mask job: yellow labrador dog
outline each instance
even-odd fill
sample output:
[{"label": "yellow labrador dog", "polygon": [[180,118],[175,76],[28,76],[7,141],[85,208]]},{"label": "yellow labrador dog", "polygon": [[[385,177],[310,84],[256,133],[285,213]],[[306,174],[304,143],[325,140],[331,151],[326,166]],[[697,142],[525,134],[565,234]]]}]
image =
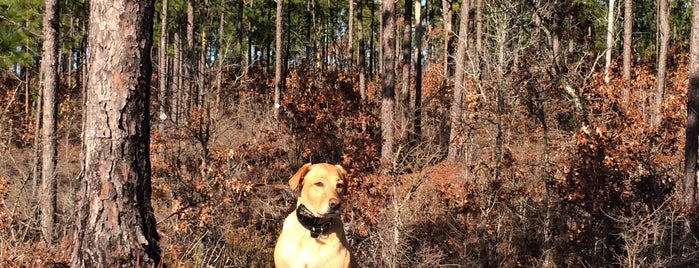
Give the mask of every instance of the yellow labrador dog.
[{"label": "yellow labrador dog", "polygon": [[289,186],[294,190],[300,185],[301,189],[296,208],[285,220],[275,248],[274,257],[276,267],[280,268],[285,267],[357,267],[356,263],[351,253],[346,239],[340,214],[343,197],[346,192],[345,170],[341,166],[324,163],[316,164],[309,163],[302,166],[289,181]]}]

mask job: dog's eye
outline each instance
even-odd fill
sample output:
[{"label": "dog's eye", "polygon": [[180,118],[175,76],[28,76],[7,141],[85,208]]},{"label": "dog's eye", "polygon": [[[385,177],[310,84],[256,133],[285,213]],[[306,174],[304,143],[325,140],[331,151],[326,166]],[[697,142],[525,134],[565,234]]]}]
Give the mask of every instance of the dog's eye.
[{"label": "dog's eye", "polygon": [[342,189],[346,186],[344,184],[340,183],[338,183],[336,187],[339,189]]},{"label": "dog's eye", "polygon": [[314,184],[314,185],[319,187],[323,187],[325,185],[321,182],[317,182],[315,183]]}]

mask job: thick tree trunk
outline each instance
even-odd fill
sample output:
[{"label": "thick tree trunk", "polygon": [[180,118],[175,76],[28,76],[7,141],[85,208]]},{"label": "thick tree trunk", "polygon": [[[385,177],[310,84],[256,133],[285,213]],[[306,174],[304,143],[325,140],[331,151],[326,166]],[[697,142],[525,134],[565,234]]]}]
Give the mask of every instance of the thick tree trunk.
[{"label": "thick tree trunk", "polygon": [[382,60],[381,83],[382,95],[381,118],[382,137],[381,162],[386,165],[391,163],[394,159],[394,114],[395,92],[395,72],[394,68],[395,54],[394,50],[395,38],[395,5],[394,0],[383,0],[381,16],[382,24],[382,37],[381,41],[382,53]]},{"label": "thick tree trunk", "polygon": [[57,62],[59,50],[58,41],[59,25],[58,20],[60,15],[57,0],[45,0],[45,11],[43,21],[43,30],[44,38],[42,46],[42,56],[40,70],[42,89],[42,129],[41,133],[42,159],[41,184],[39,194],[39,202],[41,213],[41,225],[42,237],[47,244],[51,244],[54,239],[55,209],[56,211],[56,187],[57,187],[55,170],[56,168],[56,134],[57,100],[56,96],[58,88],[58,69]]},{"label": "thick tree trunk", "polygon": [[464,83],[466,58],[466,48],[468,40],[469,10],[470,10],[469,1],[463,1],[466,3],[461,5],[461,16],[459,28],[459,33],[457,45],[457,50],[455,60],[455,69],[452,104],[450,110],[450,119],[451,127],[447,159],[451,161],[455,161],[457,157],[459,148],[461,147],[458,141],[461,133],[461,121],[463,110],[462,106],[463,98],[463,94],[465,87]]},{"label": "thick tree trunk", "polygon": [[152,45],[154,1],[150,0],[90,0],[88,88],[84,110],[84,152],[82,167],[83,176],[78,195],[79,199],[72,253],[71,267],[158,267],[161,257],[155,220],[151,204],[150,125],[149,115],[150,81],[152,72],[150,52]]},{"label": "thick tree trunk", "polygon": [[654,126],[660,126],[662,119],[662,106],[664,98],[667,68],[667,55],[669,43],[670,26],[669,25],[669,13],[668,0],[659,0],[659,21],[660,25],[659,30],[660,40],[658,58],[657,80],[656,89],[651,115],[651,124]]},{"label": "thick tree trunk", "polygon": [[[686,210],[693,210],[696,202],[697,174],[697,158],[699,143],[699,47],[699,8],[694,8],[692,12],[691,25],[689,70],[689,86],[687,96],[687,116],[685,154],[685,171],[683,201]],[[693,0],[693,7],[699,7],[699,0]]]}]

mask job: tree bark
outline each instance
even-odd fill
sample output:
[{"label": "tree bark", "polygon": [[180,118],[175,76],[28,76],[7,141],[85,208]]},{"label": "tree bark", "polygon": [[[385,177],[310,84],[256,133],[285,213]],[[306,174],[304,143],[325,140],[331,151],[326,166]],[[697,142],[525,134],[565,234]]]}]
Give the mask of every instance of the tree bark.
[{"label": "tree bark", "polygon": [[614,30],[614,0],[609,0],[607,18],[607,32],[606,39],[605,62],[605,67],[604,72],[605,74],[604,79],[605,83],[610,83],[610,69],[612,57],[612,52],[614,44],[613,36]]},{"label": "tree bark", "polygon": [[353,60],[354,54],[354,42],[353,44],[354,38],[354,0],[348,0],[349,9],[348,22],[348,55],[349,53],[348,62],[348,66],[351,70],[354,62]]},{"label": "tree bark", "polygon": [[450,76],[449,68],[450,48],[452,33],[452,4],[450,0],[442,0],[443,22],[444,37],[444,41],[443,62],[444,60],[443,75],[445,84],[449,84],[448,83]]},{"label": "tree bark", "polygon": [[623,47],[623,78],[626,82],[626,88],[625,86],[622,93],[622,97],[624,101],[628,100],[630,92],[629,91],[629,86],[631,81],[632,53],[633,31],[633,0],[625,0],[624,5],[624,26],[623,34],[624,38]]},{"label": "tree bark", "polygon": [[194,57],[195,54],[194,49],[194,27],[195,0],[187,0],[187,19],[185,36],[186,38],[186,46],[183,52],[182,62],[183,64],[183,80],[182,82],[183,88],[181,88],[183,95],[182,106],[184,119],[189,119],[190,109],[195,101],[197,95],[193,93],[193,85],[196,85],[193,79],[195,75],[196,71],[194,67],[196,63]]},{"label": "tree bark", "polygon": [[413,117],[413,128],[411,140],[414,141],[419,141],[421,134],[421,115],[422,75],[422,47],[423,29],[421,21],[421,0],[415,0],[414,2],[415,32],[415,41],[416,45],[414,53],[415,55],[415,85],[413,107],[414,114]]},{"label": "tree bark", "polygon": [[[687,116],[685,154],[685,176],[684,181],[683,204],[686,210],[693,210],[696,202],[697,174],[697,157],[699,145],[699,8],[694,8],[692,12],[691,23],[691,34],[689,42],[690,47],[689,72],[689,86],[687,96]],[[699,7],[699,0],[693,0],[693,7]]]},{"label": "tree bark", "polygon": [[664,98],[667,68],[667,55],[669,43],[670,26],[669,25],[669,9],[668,0],[660,0],[659,3],[659,28],[660,40],[658,58],[658,63],[656,91],[654,98],[654,104],[652,108],[651,124],[654,126],[660,126],[662,119],[662,106]]},{"label": "tree bark", "polygon": [[402,74],[401,89],[398,108],[399,123],[400,129],[400,139],[407,138],[411,120],[409,120],[410,116],[410,88],[412,56],[411,42],[412,34],[411,20],[412,16],[412,0],[405,0],[403,37],[401,46],[402,54],[401,64]]},{"label": "tree bark", "polygon": [[168,19],[168,0],[162,0],[161,22],[160,35],[160,42],[158,52],[158,71],[159,93],[159,118],[162,120],[159,122],[159,126],[161,133],[164,129],[165,121],[170,114],[169,107],[169,95],[167,85],[168,85],[167,80],[168,67],[167,50],[168,42],[167,44],[168,35],[167,31]]},{"label": "tree bark", "polygon": [[363,4],[362,0],[357,0],[357,16],[358,38],[358,63],[357,61],[359,76],[359,90],[361,99],[364,100],[366,99],[366,55],[364,35],[363,18]]},{"label": "tree bark", "polygon": [[283,0],[277,0],[276,11],[276,19],[275,25],[276,29],[275,34],[275,77],[274,100],[274,118],[278,120],[279,118],[279,109],[281,106],[281,93],[283,85],[282,76],[282,12]]},{"label": "tree bark", "polygon": [[[475,78],[478,82],[481,77],[481,59],[483,51],[483,9],[482,4],[483,0],[473,0],[476,2],[475,19],[475,64],[474,63],[475,69]],[[478,85],[479,83],[475,83]]]},{"label": "tree bark", "polygon": [[461,8],[459,31],[455,61],[455,69],[452,104],[450,110],[450,119],[451,127],[447,159],[451,161],[456,161],[460,145],[457,141],[461,133],[461,121],[463,110],[462,106],[463,98],[463,93],[465,88],[464,79],[465,75],[466,53],[468,38],[469,12],[470,8],[469,1],[464,1]]},{"label": "tree bark", "polygon": [[58,43],[59,25],[58,20],[60,16],[57,0],[44,0],[45,12],[43,20],[43,32],[44,38],[42,46],[42,54],[40,70],[42,89],[42,129],[41,133],[42,157],[41,163],[42,167],[41,176],[41,183],[39,195],[39,202],[41,213],[41,225],[42,237],[47,244],[51,244],[54,239],[55,209],[56,211],[56,187],[57,187],[55,170],[56,168],[56,133],[57,101],[56,96],[58,88],[58,68],[57,64],[59,49]]},{"label": "tree bark", "polygon": [[84,111],[82,177],[78,195],[78,207],[71,263],[71,267],[157,267],[161,259],[155,220],[151,203],[150,122],[149,118],[150,80],[152,72],[150,51],[152,46],[154,0],[90,0],[88,87]]},{"label": "tree bark", "polygon": [[382,95],[381,118],[382,137],[381,162],[384,164],[390,164],[394,158],[394,114],[395,92],[395,72],[394,68],[395,54],[394,50],[395,40],[395,5],[394,0],[383,0],[381,16],[382,24],[382,36],[381,40],[382,54],[382,62],[381,81]]}]

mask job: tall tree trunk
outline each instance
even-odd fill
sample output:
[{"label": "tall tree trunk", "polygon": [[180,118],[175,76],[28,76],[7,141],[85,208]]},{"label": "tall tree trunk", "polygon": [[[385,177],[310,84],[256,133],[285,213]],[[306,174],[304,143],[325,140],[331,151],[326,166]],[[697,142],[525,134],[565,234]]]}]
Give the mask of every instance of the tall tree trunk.
[{"label": "tall tree trunk", "polygon": [[402,76],[401,89],[399,101],[398,110],[400,132],[400,140],[407,138],[410,127],[411,120],[409,120],[410,116],[410,88],[412,56],[411,42],[412,34],[411,20],[412,16],[412,0],[405,0],[404,21],[402,44],[402,57],[401,62]]},{"label": "tall tree trunk", "polygon": [[41,228],[42,236],[45,242],[50,245],[53,241],[55,237],[54,227],[55,221],[56,199],[56,176],[55,172],[56,166],[56,123],[57,111],[58,69],[57,62],[59,54],[58,38],[59,34],[59,25],[58,20],[60,16],[57,0],[44,0],[45,8],[43,22],[43,34],[44,38],[42,46],[42,53],[40,71],[42,90],[42,132],[41,130],[42,158],[41,185],[39,195],[41,215]]},{"label": "tall tree trunk", "polygon": [[375,40],[376,30],[375,23],[376,3],[373,1],[369,1],[370,15],[371,13],[370,19],[369,50],[369,66],[368,71],[369,77],[373,77],[376,72],[376,60],[375,53],[376,49]]},{"label": "tall tree trunk", "polygon": [[236,0],[237,10],[236,9],[237,14],[236,19],[237,17],[236,30],[236,57],[240,57],[244,64],[243,68],[247,68],[248,63],[247,60],[243,60],[243,50],[244,28],[244,0]]},{"label": "tall tree trunk", "polygon": [[463,93],[465,90],[465,80],[466,48],[468,41],[468,33],[470,1],[466,0],[461,6],[459,32],[455,62],[455,67],[453,93],[453,98],[450,110],[450,121],[451,127],[447,159],[451,161],[456,161],[459,149],[461,144],[458,141],[462,133],[461,122],[463,111],[462,105],[463,99]]},{"label": "tall tree trunk", "polygon": [[183,52],[184,53],[183,62],[184,70],[183,93],[183,102],[184,118],[189,118],[190,109],[196,100],[196,94],[193,94],[194,87],[191,85],[196,85],[194,79],[196,71],[193,67],[195,63],[194,54],[194,43],[195,13],[195,0],[187,0],[187,12],[186,37],[186,46]]},{"label": "tall tree trunk", "polygon": [[159,123],[160,132],[164,131],[165,121],[170,114],[169,107],[169,95],[167,85],[168,85],[167,80],[168,68],[167,49],[168,45],[167,41],[168,37],[167,29],[168,21],[168,0],[162,0],[161,22],[160,35],[160,42],[158,52],[158,71],[159,93],[159,117],[161,120]]},{"label": "tall tree trunk", "polygon": [[394,49],[395,41],[395,5],[394,0],[383,0],[381,6],[382,36],[381,42],[382,54],[381,87],[382,91],[381,121],[382,137],[381,161],[384,165],[385,171],[390,170],[390,166],[394,158],[394,114],[395,92],[395,71],[394,67],[395,55]]},{"label": "tall tree trunk", "polygon": [[443,55],[443,61],[444,65],[443,68],[443,72],[444,84],[448,85],[450,74],[449,70],[450,48],[451,41],[452,35],[452,4],[450,0],[442,0],[443,21],[444,39],[443,49],[444,47]]},{"label": "tall tree trunk", "polygon": [[[224,51],[228,51],[228,44],[224,50],[224,46],[222,38],[224,34],[225,17],[226,11],[224,6],[221,11],[219,15],[219,25],[217,33],[218,37],[217,48],[217,54],[216,63],[217,67],[215,85],[215,91],[212,93],[215,97],[215,103],[214,108],[219,109],[221,101],[222,85],[222,78],[224,70],[224,60],[225,58]],[[241,60],[237,57],[236,57],[239,61]]]},{"label": "tall tree trunk", "polygon": [[610,69],[612,57],[612,52],[614,45],[614,39],[613,41],[614,33],[614,0],[609,0],[607,18],[607,32],[606,39],[605,62],[605,67],[604,72],[605,74],[604,79],[605,83],[610,83]]},{"label": "tall tree trunk", "polygon": [[660,126],[662,119],[662,105],[664,100],[664,96],[667,68],[667,54],[668,50],[670,29],[669,24],[669,13],[668,0],[660,0],[659,3],[660,43],[659,47],[658,60],[657,80],[656,89],[654,100],[654,104],[652,108],[651,124],[655,126]]},{"label": "tall tree trunk", "polygon": [[[482,5],[483,0],[474,0],[476,5],[475,16],[475,64],[474,62],[475,69],[475,73],[474,78],[476,82],[477,87],[480,87],[481,71],[481,59],[483,51],[483,9]],[[477,89],[480,91],[480,88]]]},{"label": "tall tree trunk", "polygon": [[359,86],[360,96],[362,100],[366,100],[366,56],[364,35],[363,16],[363,4],[362,0],[357,0],[357,5],[358,13],[357,11],[358,43],[358,62],[359,82]]},{"label": "tall tree trunk", "polygon": [[155,220],[151,203],[150,124],[149,116],[150,80],[152,72],[150,52],[152,45],[154,0],[90,0],[88,88],[84,110],[84,149],[81,185],[77,196],[79,200],[73,244],[71,267],[157,267],[161,259]]},{"label": "tall tree trunk", "polygon": [[183,110],[184,110],[182,105],[184,96],[183,95],[183,57],[182,40],[179,31],[175,31],[173,35],[173,68],[172,72],[173,72],[172,90],[174,93],[174,98],[173,103],[171,109],[174,115],[173,123],[177,124],[182,117],[183,119]]},{"label": "tall tree trunk", "polygon": [[623,90],[622,95],[623,101],[627,101],[630,95],[629,88],[631,80],[632,55],[633,29],[633,0],[624,0],[624,26],[623,34],[624,38],[623,47],[623,78],[626,82],[626,85]]},{"label": "tall tree trunk", "polygon": [[559,5],[554,5],[555,7],[553,13],[551,40],[553,56],[553,64],[552,72],[554,76],[561,74],[563,66],[562,55],[562,47],[563,23],[564,14]]},{"label": "tall tree trunk", "polygon": [[348,22],[348,62],[347,60],[349,69],[352,69],[354,53],[354,0],[348,0],[349,9]]},{"label": "tall tree trunk", "polygon": [[415,85],[413,107],[414,114],[413,117],[413,128],[411,140],[414,141],[419,141],[421,134],[421,118],[422,72],[422,46],[423,30],[421,18],[421,0],[414,0],[415,34],[415,39],[416,45],[414,53],[415,55]]},{"label": "tall tree trunk", "polygon": [[[699,8],[694,8],[692,12],[691,23],[691,28],[689,60],[689,86],[687,96],[687,109],[685,155],[685,170],[683,204],[686,210],[690,211],[694,209],[696,201],[697,175],[697,156],[699,148]],[[699,7],[699,0],[692,0],[693,7]]]},{"label": "tall tree trunk", "polygon": [[274,100],[274,118],[278,120],[279,118],[279,110],[281,106],[281,93],[283,85],[282,76],[283,78],[282,71],[282,12],[283,0],[277,0],[276,13],[276,21],[275,25],[276,29],[275,34],[275,77]]},{"label": "tall tree trunk", "polygon": [[[209,1],[205,0],[203,6],[200,10],[200,36],[199,55],[197,65],[197,69],[194,74],[194,76],[196,83],[196,93],[197,91],[196,102],[197,106],[204,107],[208,105],[204,99],[208,95],[206,82],[208,81],[208,68],[206,68],[206,60],[208,49],[206,34],[206,26],[209,16],[208,12],[209,6]],[[199,112],[200,116],[203,112]]]}]

